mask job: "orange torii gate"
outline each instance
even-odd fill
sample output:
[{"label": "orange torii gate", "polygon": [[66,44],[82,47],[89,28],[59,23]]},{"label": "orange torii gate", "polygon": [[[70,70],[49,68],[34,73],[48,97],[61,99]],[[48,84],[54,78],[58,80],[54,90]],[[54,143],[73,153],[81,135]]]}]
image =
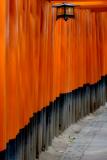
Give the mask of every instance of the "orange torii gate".
[{"label": "orange torii gate", "polygon": [[[106,20],[107,14],[107,4],[106,0],[92,1],[94,0],[80,1],[64,1],[80,5],[75,10],[75,19],[66,22],[60,19],[61,20],[56,21],[56,13],[52,6],[53,3],[64,2],[59,0],[60,1],[34,0],[0,0],[0,52],[0,72],[1,76],[0,81],[0,151],[7,149],[7,145],[9,141],[15,139],[21,130],[30,123],[30,119],[38,112],[41,114],[44,109],[46,109],[58,99],[63,94],[66,98],[66,94],[74,92],[88,84],[90,86],[99,83],[102,79],[102,77],[106,77],[107,73],[107,44],[106,46],[107,38],[107,24]],[[41,150],[38,146],[37,153]]]}]

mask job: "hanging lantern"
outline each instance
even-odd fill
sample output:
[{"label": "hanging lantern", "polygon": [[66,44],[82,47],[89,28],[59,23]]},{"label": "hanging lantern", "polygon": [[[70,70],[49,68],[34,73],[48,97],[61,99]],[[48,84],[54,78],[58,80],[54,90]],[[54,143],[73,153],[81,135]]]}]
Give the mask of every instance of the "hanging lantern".
[{"label": "hanging lantern", "polygon": [[66,21],[70,18],[74,18],[75,16],[74,11],[74,7],[77,5],[71,4],[61,3],[63,4],[57,4],[52,6],[57,9],[56,14],[56,19],[63,18],[64,18],[65,22]]}]

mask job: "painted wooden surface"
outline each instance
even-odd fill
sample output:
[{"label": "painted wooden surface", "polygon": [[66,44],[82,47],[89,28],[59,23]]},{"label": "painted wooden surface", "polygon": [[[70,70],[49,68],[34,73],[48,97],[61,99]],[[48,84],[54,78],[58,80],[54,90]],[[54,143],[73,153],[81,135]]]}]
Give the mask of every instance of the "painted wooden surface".
[{"label": "painted wooden surface", "polygon": [[6,80],[5,71],[6,67],[5,69],[5,61],[6,55],[5,51],[6,45],[6,18],[5,20],[6,14],[5,16],[6,8],[6,2],[5,0],[3,1],[4,2],[0,1],[0,18],[1,16],[0,21],[0,150],[1,150],[5,147],[6,141],[5,137],[6,137],[5,133],[6,135],[6,97],[5,92],[6,94],[5,90],[6,86],[5,85]]},{"label": "painted wooden surface", "polygon": [[30,117],[32,117],[34,113],[41,110],[52,102],[62,93],[72,92],[75,88],[81,87],[85,84],[94,84],[103,76],[107,74],[107,37],[107,23],[106,19],[107,15],[106,8],[103,12],[96,9],[78,8],[75,9],[75,18],[68,21],[60,20],[56,21],[56,11],[52,8],[52,4],[45,0],[9,0],[5,1],[0,0],[0,5],[0,53],[0,71],[1,75],[0,80],[0,150],[2,150],[6,147],[6,143],[11,139],[15,138],[21,128],[28,124]]}]

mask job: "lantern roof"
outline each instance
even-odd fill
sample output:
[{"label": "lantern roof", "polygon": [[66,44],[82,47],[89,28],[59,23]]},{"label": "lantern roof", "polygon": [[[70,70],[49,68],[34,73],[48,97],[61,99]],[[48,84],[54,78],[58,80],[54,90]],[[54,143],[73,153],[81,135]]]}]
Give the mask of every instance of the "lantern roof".
[{"label": "lantern roof", "polygon": [[56,4],[52,6],[54,7],[58,7],[56,8],[65,7],[74,7],[78,5],[74,4],[63,3],[61,4]]}]

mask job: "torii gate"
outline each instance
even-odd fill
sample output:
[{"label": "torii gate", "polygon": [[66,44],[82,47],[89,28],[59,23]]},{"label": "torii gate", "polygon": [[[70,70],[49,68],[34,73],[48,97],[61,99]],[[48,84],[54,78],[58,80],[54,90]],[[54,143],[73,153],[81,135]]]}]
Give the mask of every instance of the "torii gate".
[{"label": "torii gate", "polygon": [[[75,0],[69,1],[55,0],[51,1],[47,0],[0,0],[0,151],[7,149],[7,145],[11,139],[14,141],[17,135],[22,144],[23,133],[20,137],[19,132],[20,130],[22,132],[24,127],[27,126],[28,133],[27,133],[29,144],[31,143],[31,147],[27,145],[27,151],[29,152],[29,156],[34,156],[35,147],[37,147],[37,152],[40,152],[44,145],[48,145],[48,138],[52,139],[61,124],[60,125],[58,120],[57,125],[56,124],[55,117],[57,118],[59,113],[63,118],[60,121],[64,122],[62,131],[69,124],[65,124],[66,119],[68,118],[71,94],[67,94],[73,92],[73,98],[77,95],[82,97],[86,91],[87,87],[83,89],[84,84],[89,84],[93,86],[89,87],[93,95],[92,106],[87,109],[95,110],[97,106],[96,103],[101,104],[105,102],[102,100],[102,94],[96,98],[101,98],[99,101],[95,101],[96,88],[97,88],[97,95],[99,90],[103,93],[104,86],[102,81],[100,82],[101,78],[106,76],[107,72],[107,55],[106,53],[107,49],[105,41],[107,36],[106,21],[107,13],[95,15],[96,11],[107,11],[107,4],[106,0]],[[69,2],[79,5],[84,11],[77,11],[77,21],[71,21],[66,23],[62,21],[55,22],[55,16],[52,12],[51,3],[61,3],[64,2]],[[73,112],[70,110],[75,116],[73,122],[90,112],[90,110],[85,109],[84,114],[82,109],[74,99],[73,102]],[[50,120],[54,120],[54,134],[49,137],[48,136],[51,129]],[[57,112],[57,107],[61,101],[61,108],[65,103],[67,106],[62,115],[62,110]],[[31,117],[37,114],[44,115],[47,125],[43,123],[43,118],[41,121],[40,116],[34,117]],[[37,128],[33,130],[33,126],[37,117],[37,123],[41,125],[36,126]],[[33,137],[39,142],[32,141],[32,137],[35,134],[39,138]],[[57,114],[54,117],[50,118],[50,113],[53,114],[52,111]],[[91,16],[88,9],[95,11]],[[45,128],[43,134],[41,133],[41,126]],[[20,160],[22,160],[23,155],[21,155],[22,151],[20,151]],[[47,131],[46,139],[44,135],[42,135]],[[99,88],[93,87],[95,83]],[[67,112],[67,116],[63,117],[63,116]],[[30,119],[31,121],[31,125],[29,125]],[[31,126],[32,130],[29,130]],[[100,39],[102,40],[100,44]],[[51,106],[53,107],[51,111]],[[46,119],[46,114],[48,118]],[[11,158],[7,160],[12,160]],[[98,35],[96,36],[97,31]]]}]

